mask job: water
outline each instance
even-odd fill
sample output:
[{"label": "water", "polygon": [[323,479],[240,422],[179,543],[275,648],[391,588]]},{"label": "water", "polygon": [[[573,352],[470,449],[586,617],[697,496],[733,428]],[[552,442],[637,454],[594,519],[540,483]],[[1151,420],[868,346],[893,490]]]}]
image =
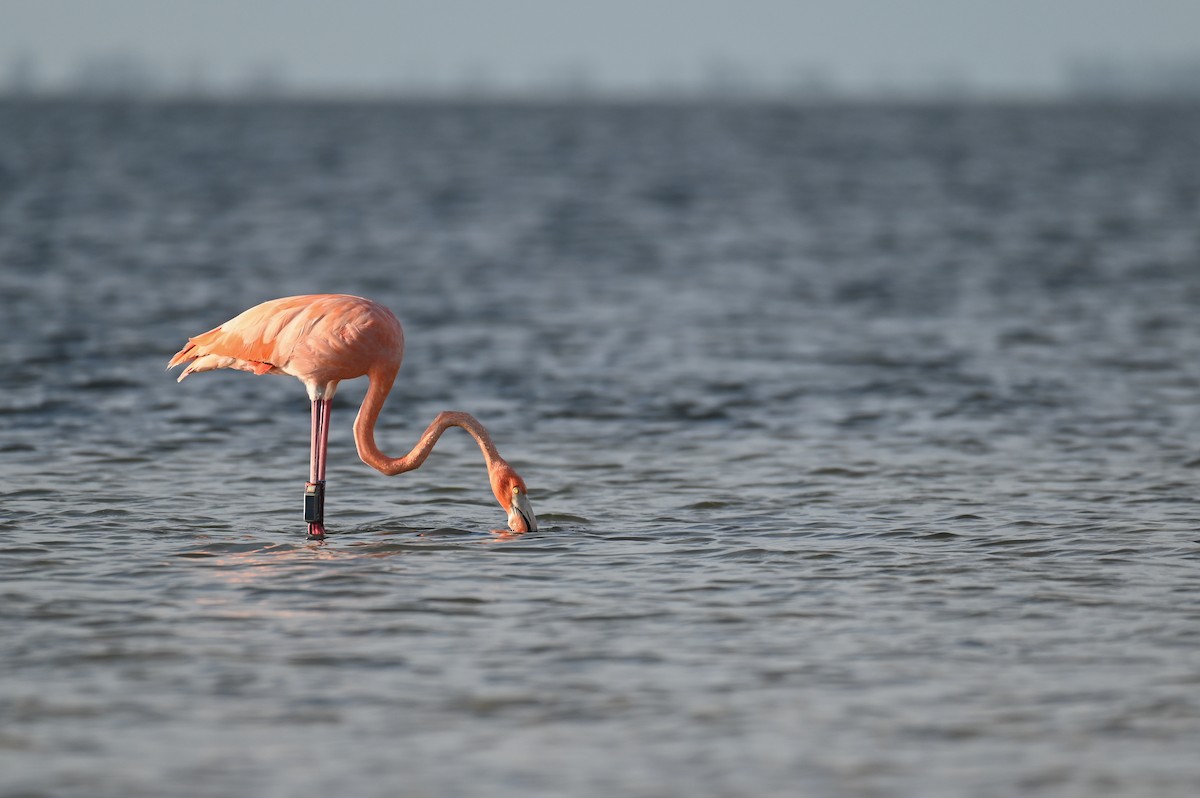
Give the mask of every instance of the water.
[{"label": "water", "polygon": [[[1200,788],[1200,313],[1200,108],[1184,106],[779,107],[750,105],[164,105],[0,104],[1,533],[0,796],[678,796],[1196,795]],[[386,479],[356,461],[349,428],[363,385],[344,384],[334,411],[326,543],[306,542],[299,504],[307,467],[308,403],[295,380],[219,372],[176,384],[163,365],[184,340],[267,298],[322,290],[371,295],[405,322],[409,351],[378,431],[383,450],[400,455],[440,409],[474,412],[529,484],[542,530],[507,540],[474,443],[452,432],[420,471]]]}]

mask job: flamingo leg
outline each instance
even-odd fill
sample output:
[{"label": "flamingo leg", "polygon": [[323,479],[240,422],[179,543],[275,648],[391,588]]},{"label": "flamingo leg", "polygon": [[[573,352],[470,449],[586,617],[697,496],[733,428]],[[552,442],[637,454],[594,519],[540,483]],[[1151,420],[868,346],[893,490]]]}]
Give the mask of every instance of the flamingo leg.
[{"label": "flamingo leg", "polygon": [[310,476],[305,488],[304,519],[308,525],[310,537],[321,538],[325,537],[324,520],[325,469],[331,407],[331,399],[320,398],[312,401],[312,419],[310,449]]},{"label": "flamingo leg", "polygon": [[319,460],[318,464],[317,481],[324,483],[326,479],[326,468],[328,441],[330,429],[330,422],[332,403],[332,398],[321,399],[320,437],[318,447]]}]

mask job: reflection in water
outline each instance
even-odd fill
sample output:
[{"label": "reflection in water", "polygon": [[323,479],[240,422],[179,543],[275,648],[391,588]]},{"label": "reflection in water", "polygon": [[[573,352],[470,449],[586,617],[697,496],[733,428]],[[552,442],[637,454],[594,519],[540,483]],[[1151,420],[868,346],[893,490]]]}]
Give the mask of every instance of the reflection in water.
[{"label": "reflection in water", "polygon": [[377,558],[440,550],[453,550],[467,545],[509,543],[523,539],[527,534],[498,529],[485,533],[473,533],[462,529],[444,528],[425,530],[393,526],[350,531],[335,536],[292,544],[282,543],[263,546],[249,538],[243,543],[223,541],[214,541],[202,548],[183,551],[174,556],[192,559],[204,559],[206,564],[221,580],[233,585],[250,585],[262,579],[277,579],[282,575],[307,573],[315,564],[332,561],[349,561],[360,557]]}]

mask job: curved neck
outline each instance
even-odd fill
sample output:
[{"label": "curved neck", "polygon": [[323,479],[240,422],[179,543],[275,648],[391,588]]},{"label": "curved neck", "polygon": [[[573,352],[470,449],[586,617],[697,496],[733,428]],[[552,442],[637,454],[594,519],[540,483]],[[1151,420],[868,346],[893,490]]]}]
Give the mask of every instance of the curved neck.
[{"label": "curved neck", "polygon": [[390,458],[380,450],[375,441],[374,430],[379,414],[394,381],[396,370],[389,373],[371,374],[370,385],[354,423],[354,436],[359,455],[364,463],[387,475],[394,475],[418,468],[428,457],[443,432],[450,427],[457,426],[466,430],[478,442],[490,472],[495,465],[503,462],[488,432],[480,422],[468,413],[444,411],[435,418],[409,453],[398,458]]}]

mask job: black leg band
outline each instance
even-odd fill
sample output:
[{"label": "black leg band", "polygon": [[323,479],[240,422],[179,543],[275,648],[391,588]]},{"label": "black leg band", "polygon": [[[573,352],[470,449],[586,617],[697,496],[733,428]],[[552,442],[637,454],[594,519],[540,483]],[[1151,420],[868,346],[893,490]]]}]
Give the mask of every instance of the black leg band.
[{"label": "black leg band", "polygon": [[308,523],[323,523],[325,486],[325,482],[306,483],[304,498],[304,521]]}]

